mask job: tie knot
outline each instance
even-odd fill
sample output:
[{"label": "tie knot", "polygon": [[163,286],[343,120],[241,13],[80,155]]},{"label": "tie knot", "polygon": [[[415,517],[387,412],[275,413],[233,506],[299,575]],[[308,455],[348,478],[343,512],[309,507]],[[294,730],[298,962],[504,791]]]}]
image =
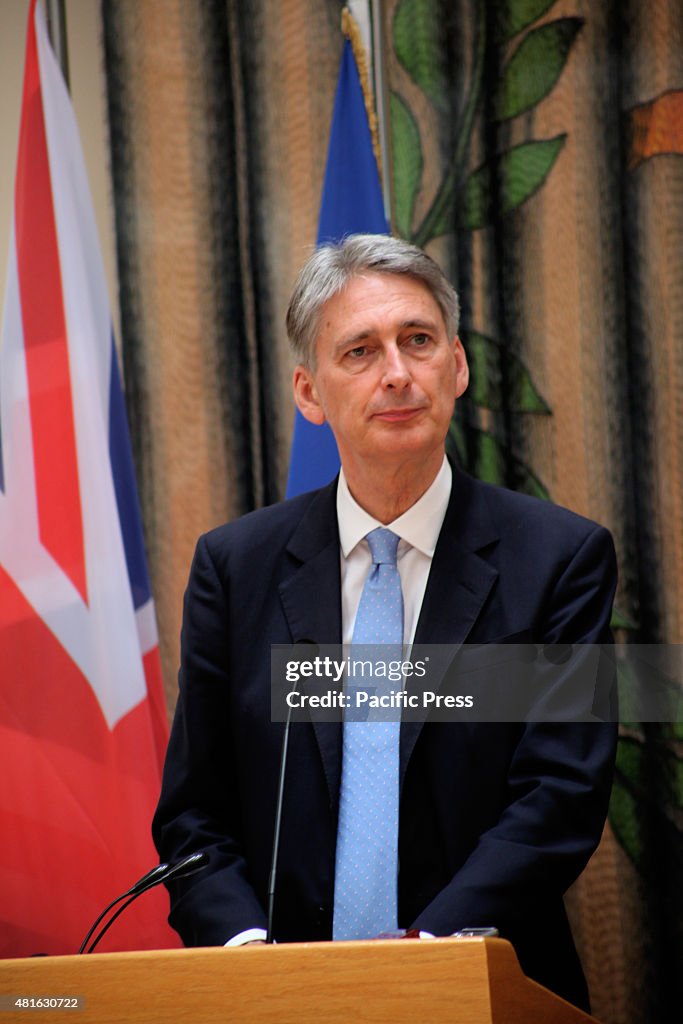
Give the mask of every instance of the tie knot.
[{"label": "tie knot", "polygon": [[397,562],[397,549],[400,537],[388,529],[380,527],[373,530],[367,535],[367,539],[371,552],[373,564],[378,564],[387,563],[395,566]]}]

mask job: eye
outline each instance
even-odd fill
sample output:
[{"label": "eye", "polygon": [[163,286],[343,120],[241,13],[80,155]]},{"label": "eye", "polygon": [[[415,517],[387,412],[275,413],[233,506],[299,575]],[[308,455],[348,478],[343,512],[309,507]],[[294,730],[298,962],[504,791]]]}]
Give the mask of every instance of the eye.
[{"label": "eye", "polygon": [[366,355],[368,350],[366,346],[357,346],[347,351],[346,356],[352,360],[356,360],[361,358]]},{"label": "eye", "polygon": [[423,347],[429,343],[430,339],[429,335],[422,333],[418,333],[411,336],[410,340],[412,344],[416,347]]}]

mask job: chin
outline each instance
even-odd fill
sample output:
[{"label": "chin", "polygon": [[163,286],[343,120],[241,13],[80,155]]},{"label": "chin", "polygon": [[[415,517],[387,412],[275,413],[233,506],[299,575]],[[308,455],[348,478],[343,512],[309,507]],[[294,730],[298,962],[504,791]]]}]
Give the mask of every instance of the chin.
[{"label": "chin", "polygon": [[389,438],[384,440],[379,450],[380,455],[386,457],[392,457],[419,458],[426,462],[432,457],[437,449],[441,450],[442,446],[434,445],[433,443],[427,444],[422,440],[405,438],[397,438],[393,439]]}]

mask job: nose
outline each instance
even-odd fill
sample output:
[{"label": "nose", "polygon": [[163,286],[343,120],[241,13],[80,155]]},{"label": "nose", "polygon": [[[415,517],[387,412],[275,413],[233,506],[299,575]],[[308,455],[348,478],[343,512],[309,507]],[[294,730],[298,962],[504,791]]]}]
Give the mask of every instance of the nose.
[{"label": "nose", "polygon": [[384,388],[402,390],[410,384],[411,380],[411,376],[404,357],[399,348],[392,345],[385,350],[385,360],[382,379],[382,384]]}]

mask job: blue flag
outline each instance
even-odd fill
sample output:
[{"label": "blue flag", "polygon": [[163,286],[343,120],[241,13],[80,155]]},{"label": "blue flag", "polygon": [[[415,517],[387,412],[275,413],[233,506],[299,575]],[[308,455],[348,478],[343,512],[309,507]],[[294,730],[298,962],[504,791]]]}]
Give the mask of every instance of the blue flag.
[{"label": "blue flag", "polygon": [[[345,41],[335,100],[319,221],[317,244],[341,240],[344,236],[355,233],[388,233],[381,187],[358,70],[350,41]],[[321,486],[331,480],[339,470],[339,457],[335,440],[328,425],[317,426],[308,422],[297,409],[294,427],[287,492],[287,498]]]}]

